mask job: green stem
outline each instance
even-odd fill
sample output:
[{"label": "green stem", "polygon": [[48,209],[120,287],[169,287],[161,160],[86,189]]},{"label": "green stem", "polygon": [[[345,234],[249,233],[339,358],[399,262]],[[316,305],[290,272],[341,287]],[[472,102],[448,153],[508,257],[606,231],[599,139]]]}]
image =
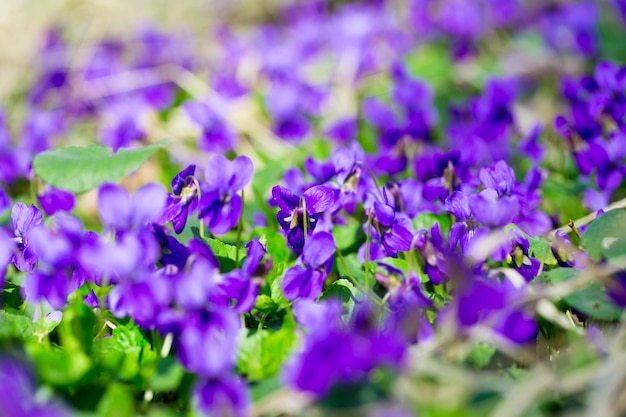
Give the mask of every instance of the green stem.
[{"label": "green stem", "polygon": [[[198,206],[200,206],[201,194],[200,184],[196,178],[192,176],[191,179],[194,183],[196,187],[197,192]],[[199,221],[199,232],[200,236],[203,240],[205,239],[204,226],[204,222],[202,219],[198,219]]]},{"label": "green stem", "polygon": [[[243,208],[240,216],[237,228],[236,250],[235,264],[238,265],[239,263],[239,257],[241,241],[241,238],[243,226]],[[244,193],[243,189],[241,193],[242,203],[242,208],[244,205]]]},{"label": "green stem", "polygon": [[363,287],[360,283],[350,272],[347,265],[345,259],[338,248],[336,251],[338,258],[342,264],[345,271],[346,275],[351,282],[365,295],[369,297],[374,303],[380,307],[383,307],[383,305],[379,299],[370,293],[367,289]]},{"label": "green stem", "polygon": [[[305,243],[306,242],[308,230],[308,220],[309,222],[308,214],[306,206],[306,201],[303,197],[301,200],[301,204],[303,208],[303,213],[304,217],[303,221],[304,239]],[[296,213],[292,214],[296,216]]]},{"label": "green stem", "polygon": [[363,161],[359,161],[356,163],[365,168],[374,182],[376,186],[377,191],[383,203],[385,201],[384,197],[382,193],[382,190],[380,186],[377,178],[367,164],[366,165]]},{"label": "green stem", "polygon": [[372,219],[371,212],[368,215],[367,228],[367,232],[365,260],[365,285],[369,290],[369,261],[370,255],[371,233],[371,217]]}]

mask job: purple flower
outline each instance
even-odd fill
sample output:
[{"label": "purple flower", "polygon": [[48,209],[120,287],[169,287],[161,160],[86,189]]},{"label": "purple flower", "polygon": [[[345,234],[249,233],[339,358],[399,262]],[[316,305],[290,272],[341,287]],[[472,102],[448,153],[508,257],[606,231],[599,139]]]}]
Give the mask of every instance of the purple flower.
[{"label": "purple flower", "polygon": [[378,318],[373,309],[367,303],[355,307],[351,322],[346,325],[341,321],[341,305],[334,300],[317,304],[311,300],[300,300],[294,306],[294,313],[298,322],[304,326],[306,331],[302,348],[286,364],[283,369],[283,377],[289,385],[304,391],[308,391],[319,397],[325,394],[335,384],[356,382],[366,379],[370,371],[380,366],[396,367],[401,364],[405,350],[404,337],[393,328],[377,328]]},{"label": "purple flower", "polygon": [[196,383],[194,390],[194,396],[198,408],[204,415],[211,416],[219,416],[242,417],[248,416],[250,411],[250,401],[247,386],[243,381],[234,376],[223,376],[219,378],[201,380]]},{"label": "purple flower", "polygon": [[31,250],[36,256],[38,260],[38,266],[36,270],[31,271],[26,275],[23,285],[24,294],[32,302],[37,302],[45,298],[53,308],[60,309],[65,306],[68,295],[79,288],[84,283],[84,277],[77,267],[76,256],[83,237],[83,226],[79,219],[64,213],[60,213],[53,218],[49,226],[42,226],[30,229],[27,235]]},{"label": "purple flower", "polygon": [[[376,201],[372,210],[370,210],[368,215],[372,217],[371,222],[371,228],[369,232],[371,238],[370,247],[369,260],[375,260],[387,256],[398,258],[398,252],[407,252],[410,248],[414,233],[413,225],[408,217],[403,213],[396,213],[393,207],[387,204]],[[364,261],[368,243],[364,243],[359,250],[358,255],[359,260]],[[364,228],[364,232],[368,235],[367,223]]]},{"label": "purple flower", "polygon": [[24,272],[31,271],[37,261],[37,257],[31,250],[27,237],[30,230],[43,225],[43,218],[39,210],[33,205],[28,207],[23,203],[16,203],[12,210],[11,216],[13,229],[18,250],[13,256],[13,261],[17,269]]},{"label": "purple flower", "polygon": [[100,217],[102,222],[107,228],[122,231],[133,229],[137,230],[142,228],[150,223],[155,222],[163,212],[166,202],[166,192],[164,188],[161,184],[153,183],[145,185],[134,192],[132,198],[127,191],[119,185],[113,184],[104,184],[99,188],[98,197],[98,205]]},{"label": "purple flower", "polygon": [[40,205],[46,214],[50,216],[59,211],[64,211],[68,212],[72,210],[75,203],[75,196],[70,192],[52,187],[47,187],[44,193],[38,195],[37,197]]},{"label": "purple flower", "polygon": [[537,334],[538,328],[534,318],[519,308],[506,307],[519,297],[520,291],[504,284],[496,285],[481,279],[475,279],[460,291],[456,299],[457,317],[462,327],[469,327],[479,324],[486,324],[492,326],[495,331],[514,343],[524,343],[534,339]]},{"label": "purple flower", "polygon": [[208,186],[207,191],[203,193],[199,203],[199,218],[203,220],[213,234],[222,234],[227,232],[235,226],[239,220],[242,210],[242,198],[237,193],[242,190],[252,179],[254,168],[252,161],[246,156],[239,156],[232,161],[221,155],[213,155],[210,160],[205,170],[205,175]]},{"label": "purple flower", "polygon": [[189,213],[196,209],[197,203],[198,183],[194,177],[195,169],[195,165],[189,165],[175,176],[171,182],[172,193],[168,196],[166,206],[162,214],[155,222],[159,224],[163,224],[171,221],[174,227],[175,233],[180,234],[184,229]]},{"label": "purple flower", "polygon": [[237,144],[237,135],[219,113],[215,109],[216,105],[210,105],[200,101],[192,100],[183,104],[183,107],[190,118],[193,122],[201,127],[202,133],[199,143],[200,149],[209,152],[225,152],[234,149]]},{"label": "purple flower", "polygon": [[67,408],[59,401],[55,399],[45,399],[37,393],[36,380],[28,368],[17,360],[5,354],[0,359],[0,379],[6,383],[0,384],[0,415],[4,416],[19,417],[46,416],[44,417],[69,417],[71,414]]},{"label": "purple flower", "polygon": [[179,338],[179,358],[187,370],[205,377],[219,377],[230,373],[235,364],[237,349],[237,339],[240,328],[239,316],[234,311],[227,309],[214,309],[209,311],[189,313],[181,325],[181,330]]},{"label": "purple flower", "polygon": [[510,195],[515,186],[515,172],[506,162],[501,160],[494,165],[488,168],[481,168],[479,175],[484,187],[493,189],[498,192],[498,196],[506,195]]},{"label": "purple flower", "polygon": [[[277,220],[286,234],[289,246],[297,253],[301,253],[304,246],[306,237],[310,236],[315,228],[321,213],[332,207],[336,200],[335,191],[326,186],[318,185],[310,188],[305,191],[301,197],[296,196],[284,187],[280,186],[273,187],[272,194],[274,200],[280,209],[276,216]],[[305,231],[307,235],[305,238]]]},{"label": "purple flower", "polygon": [[333,236],[327,232],[319,232],[312,235],[305,243],[301,259],[302,264],[291,268],[286,271],[281,284],[285,297],[289,300],[294,300],[298,298],[316,299],[321,294],[325,278],[332,267],[332,258],[336,248]]},{"label": "purple flower", "polygon": [[267,251],[264,245],[256,238],[245,245],[248,249],[247,256],[241,269],[236,269],[225,275],[221,284],[220,288],[227,302],[226,305],[231,305],[233,309],[239,313],[244,313],[250,311],[253,307],[256,301],[260,286],[263,282],[263,278],[268,273],[272,265],[270,258],[263,266],[261,261],[267,256]]},{"label": "purple flower", "polygon": [[464,254],[469,243],[477,233],[482,233],[485,231],[480,227],[498,228],[509,224],[516,219],[519,213],[520,209],[519,201],[514,197],[505,197],[499,198],[497,193],[494,189],[488,188],[479,193],[471,195],[469,198],[463,193],[456,191],[449,196],[444,203],[447,211],[455,216],[458,220],[452,227],[450,231],[450,248],[454,249],[459,241]]},{"label": "purple flower", "polygon": [[115,153],[120,148],[130,145],[136,141],[143,141],[146,136],[144,129],[140,122],[141,112],[141,104],[136,100],[122,98],[111,103],[106,110],[105,125],[101,128],[100,135],[101,142],[105,145],[111,147]]}]

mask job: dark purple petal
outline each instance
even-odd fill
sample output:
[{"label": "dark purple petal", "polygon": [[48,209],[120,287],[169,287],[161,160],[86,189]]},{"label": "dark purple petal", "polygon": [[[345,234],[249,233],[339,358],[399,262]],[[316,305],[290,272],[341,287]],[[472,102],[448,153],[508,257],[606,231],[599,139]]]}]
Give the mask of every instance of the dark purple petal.
[{"label": "dark purple petal", "polygon": [[306,209],[309,214],[320,213],[329,209],[335,202],[336,198],[335,191],[327,186],[317,185],[308,189],[304,192],[303,197],[306,203]]},{"label": "dark purple petal", "polygon": [[73,194],[67,191],[55,188],[51,188],[50,190],[38,196],[38,200],[42,208],[47,215],[51,215],[59,211],[70,211],[74,208],[75,199]]},{"label": "dark purple petal", "polygon": [[375,202],[374,205],[374,212],[378,221],[380,225],[387,228],[391,226],[395,218],[395,213],[394,208],[386,204]]},{"label": "dark purple petal", "polygon": [[310,273],[310,269],[307,267],[302,265],[298,265],[287,270],[284,275],[281,284],[282,289],[285,296],[288,300],[294,300],[299,297],[301,290],[302,283]]},{"label": "dark purple petal", "polygon": [[332,257],[336,249],[333,235],[327,232],[320,232],[312,235],[305,243],[302,255],[302,259],[305,264],[315,269],[321,267],[326,261]]},{"label": "dark purple petal", "polygon": [[507,314],[495,325],[494,330],[513,342],[520,344],[532,341],[536,338],[538,331],[538,327],[535,318],[526,314],[521,311],[514,311]]},{"label": "dark purple petal", "polygon": [[274,200],[279,207],[284,211],[291,213],[299,204],[300,199],[284,187],[277,185],[272,188],[272,195]]},{"label": "dark purple petal", "polygon": [[469,219],[471,215],[467,196],[459,191],[456,191],[446,198],[445,203],[445,209],[459,219],[459,220],[464,221]]},{"label": "dark purple petal", "polygon": [[209,216],[204,220],[212,234],[224,234],[231,230],[238,222],[242,212],[242,199],[238,194],[233,195],[228,203],[217,205],[211,213],[212,215]]},{"label": "dark purple petal", "polygon": [[413,237],[413,233],[411,229],[405,225],[399,223],[395,223],[392,227],[390,232],[384,236],[384,243],[397,251],[404,252],[409,250],[410,248]]},{"label": "dark purple petal", "polygon": [[175,175],[171,182],[172,194],[179,196],[181,193],[186,181],[186,178],[194,175],[196,166],[192,164],[183,169],[182,171]]}]

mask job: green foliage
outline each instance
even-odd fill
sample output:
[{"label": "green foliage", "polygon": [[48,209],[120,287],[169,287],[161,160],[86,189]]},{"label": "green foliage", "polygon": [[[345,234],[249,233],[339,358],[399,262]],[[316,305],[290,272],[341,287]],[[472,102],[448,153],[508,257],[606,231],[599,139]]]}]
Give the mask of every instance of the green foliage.
[{"label": "green foliage", "polygon": [[618,259],[626,256],[626,210],[622,209],[617,209],[604,213],[602,216],[590,223],[586,229],[582,239],[582,243],[585,249],[592,260],[597,261],[604,259],[624,263],[625,259]]},{"label": "green foliage", "polygon": [[152,156],[156,150],[166,145],[167,141],[162,141],[142,148],[132,149],[119,149],[117,153],[113,154],[111,148],[93,144],[86,147],[68,147],[50,150],[40,153],[34,158],[33,167],[36,175],[53,186],[76,193],[82,193],[95,188],[106,182],[117,182],[132,172],[136,170]]},{"label": "green foliage", "polygon": [[97,411],[99,416],[106,417],[130,417],[134,416],[134,399],[126,386],[118,383],[112,383],[107,389],[105,394],[98,405]]},{"label": "green foliage", "polygon": [[554,256],[551,250],[551,243],[546,239],[542,237],[530,237],[529,240],[529,255],[535,258],[539,261],[548,266],[553,266],[557,265],[557,260]]},{"label": "green foliage", "polygon": [[287,357],[295,341],[294,327],[286,323],[280,330],[276,331],[262,329],[243,339],[240,345],[238,355],[237,367],[239,371],[246,375],[249,381],[258,381],[275,376],[281,368],[284,361]]},{"label": "green foliage", "polygon": [[[563,297],[564,301],[571,307],[588,316],[595,319],[609,321],[618,320],[622,314],[622,309],[618,307],[610,300],[601,284],[596,282],[592,282],[585,287],[575,291]],[[543,274],[542,279],[552,283],[565,282],[570,280],[577,276],[581,271],[570,268],[557,268]]]}]

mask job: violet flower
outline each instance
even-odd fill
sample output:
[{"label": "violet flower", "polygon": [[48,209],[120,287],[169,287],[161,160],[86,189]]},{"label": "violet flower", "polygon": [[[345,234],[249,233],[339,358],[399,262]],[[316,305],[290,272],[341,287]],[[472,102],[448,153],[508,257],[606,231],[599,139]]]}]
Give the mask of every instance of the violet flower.
[{"label": "violet flower", "polygon": [[198,192],[198,181],[194,178],[195,168],[194,164],[188,166],[180,172],[174,176],[171,182],[172,193],[168,195],[165,209],[161,215],[155,222],[159,224],[164,224],[171,221],[174,228],[175,233],[179,234],[184,230],[189,213],[194,211],[198,203],[196,196]]},{"label": "violet flower", "polygon": [[78,269],[76,256],[83,239],[83,225],[79,219],[67,214],[61,213],[52,219],[50,226],[42,226],[30,229],[27,235],[31,250],[38,258],[38,266],[36,270],[31,271],[26,275],[23,285],[23,291],[30,302],[37,302],[45,298],[54,309],[62,309],[66,304],[68,296],[82,285],[84,281],[83,273]]},{"label": "violet flower", "polygon": [[[369,252],[369,260],[376,260],[388,256],[398,258],[398,252],[404,252],[410,249],[413,236],[415,232],[412,224],[409,218],[403,213],[397,213],[392,206],[387,203],[383,203],[376,201],[373,208],[368,210],[371,217]],[[361,246],[358,252],[358,258],[364,263],[367,247],[367,242]],[[364,233],[368,235],[367,224],[364,224]],[[384,195],[387,201],[386,191]]]},{"label": "violet flower", "polygon": [[287,240],[289,245],[297,254],[301,253],[305,243],[305,239],[312,234],[316,226],[321,213],[331,208],[336,201],[335,191],[326,186],[318,185],[308,189],[299,197],[293,194],[287,189],[281,186],[275,186],[272,190],[272,195],[274,200],[280,209],[277,214],[276,217],[283,230],[287,235]]},{"label": "violet flower", "polygon": [[68,417],[72,415],[65,405],[55,398],[46,400],[42,396],[38,395],[36,382],[36,378],[25,365],[18,360],[10,356],[5,353],[0,359],[0,379],[6,383],[0,384],[0,415],[4,416],[19,417],[46,416],[44,417]]},{"label": "violet flower", "polygon": [[13,262],[16,268],[24,272],[32,271],[37,260],[37,256],[32,252],[26,235],[33,229],[43,225],[43,218],[39,210],[33,205],[28,207],[23,203],[19,202],[14,205],[11,213],[12,225],[17,245],[17,250],[13,257]]},{"label": "violet flower", "polygon": [[37,195],[37,198],[41,207],[48,216],[52,215],[59,211],[69,212],[73,209],[75,202],[75,197],[71,192],[49,186],[45,188],[43,193]]},{"label": "violet flower", "polygon": [[509,224],[516,219],[520,211],[519,202],[516,198],[510,197],[503,197],[499,199],[497,193],[494,189],[488,188],[479,193],[472,195],[468,198],[465,194],[457,191],[453,193],[446,199],[445,204],[446,210],[457,218],[458,221],[452,225],[450,232],[450,248],[454,249],[459,241],[463,253],[465,253],[469,243],[478,233],[485,233],[483,226],[490,228],[498,228]]},{"label": "violet flower", "polygon": [[266,248],[256,237],[245,246],[248,250],[246,258],[241,269],[235,269],[224,276],[220,288],[227,302],[226,305],[230,305],[233,309],[239,313],[245,313],[250,311],[254,306],[259,291],[259,287],[263,284],[264,278],[272,267],[271,258],[262,266],[263,259],[268,255]]},{"label": "violet flower", "polygon": [[187,370],[204,377],[219,377],[230,373],[235,364],[236,359],[238,334],[241,326],[238,315],[234,311],[222,308],[199,312],[192,312],[187,314],[185,319],[181,324],[181,332],[178,339],[179,348],[178,352],[180,360]]},{"label": "violet flower", "polygon": [[221,155],[213,155],[210,160],[205,170],[205,176],[209,188],[203,193],[198,206],[199,213],[198,217],[204,222],[213,234],[224,234],[234,227],[238,222],[241,215],[243,202],[241,196],[237,193],[250,183],[252,179],[254,168],[252,161],[246,156],[239,156],[232,161]]},{"label": "violet flower", "polygon": [[283,377],[288,385],[313,394],[317,397],[324,396],[333,385],[356,382],[366,379],[370,371],[380,366],[398,367],[402,362],[405,350],[404,337],[395,328],[377,327],[378,317],[369,305],[363,304],[355,307],[351,322],[346,325],[341,321],[341,304],[334,300],[315,304],[312,300],[300,300],[294,306],[294,313],[298,322],[304,326],[306,331],[302,348],[286,364],[283,369]]},{"label": "violet flower", "polygon": [[215,109],[216,105],[210,105],[199,101],[193,100],[184,103],[183,107],[189,117],[193,122],[201,127],[202,133],[198,143],[199,148],[208,152],[225,152],[235,148],[238,140],[236,134],[224,119],[222,115]]},{"label": "violet flower", "polygon": [[485,324],[493,328],[495,332],[500,334],[512,342],[521,344],[532,340],[536,337],[538,329],[535,319],[520,308],[508,307],[520,295],[519,291],[504,284],[496,285],[480,279],[476,279],[459,292],[456,301],[456,312],[459,324],[463,327],[470,327],[480,324]]},{"label": "violet flower", "polygon": [[249,415],[250,411],[250,401],[247,386],[242,380],[234,376],[229,375],[225,375],[217,378],[202,379],[195,384],[194,391],[194,399],[197,404],[198,409],[205,415],[210,416],[219,416],[244,417]]},{"label": "violet flower", "polygon": [[161,184],[155,183],[146,184],[134,192],[131,197],[125,189],[118,185],[109,183],[101,186],[98,192],[98,205],[100,217],[103,224],[109,229],[119,231],[132,230],[130,229],[138,230],[157,220],[162,213],[165,207],[167,195],[164,188]]},{"label": "violet flower", "polygon": [[286,271],[281,284],[285,297],[289,300],[294,300],[298,298],[315,299],[321,294],[324,282],[329,272],[332,268],[332,258],[336,248],[333,236],[327,232],[321,232],[313,234],[305,243],[301,259],[302,264],[292,267]]}]

